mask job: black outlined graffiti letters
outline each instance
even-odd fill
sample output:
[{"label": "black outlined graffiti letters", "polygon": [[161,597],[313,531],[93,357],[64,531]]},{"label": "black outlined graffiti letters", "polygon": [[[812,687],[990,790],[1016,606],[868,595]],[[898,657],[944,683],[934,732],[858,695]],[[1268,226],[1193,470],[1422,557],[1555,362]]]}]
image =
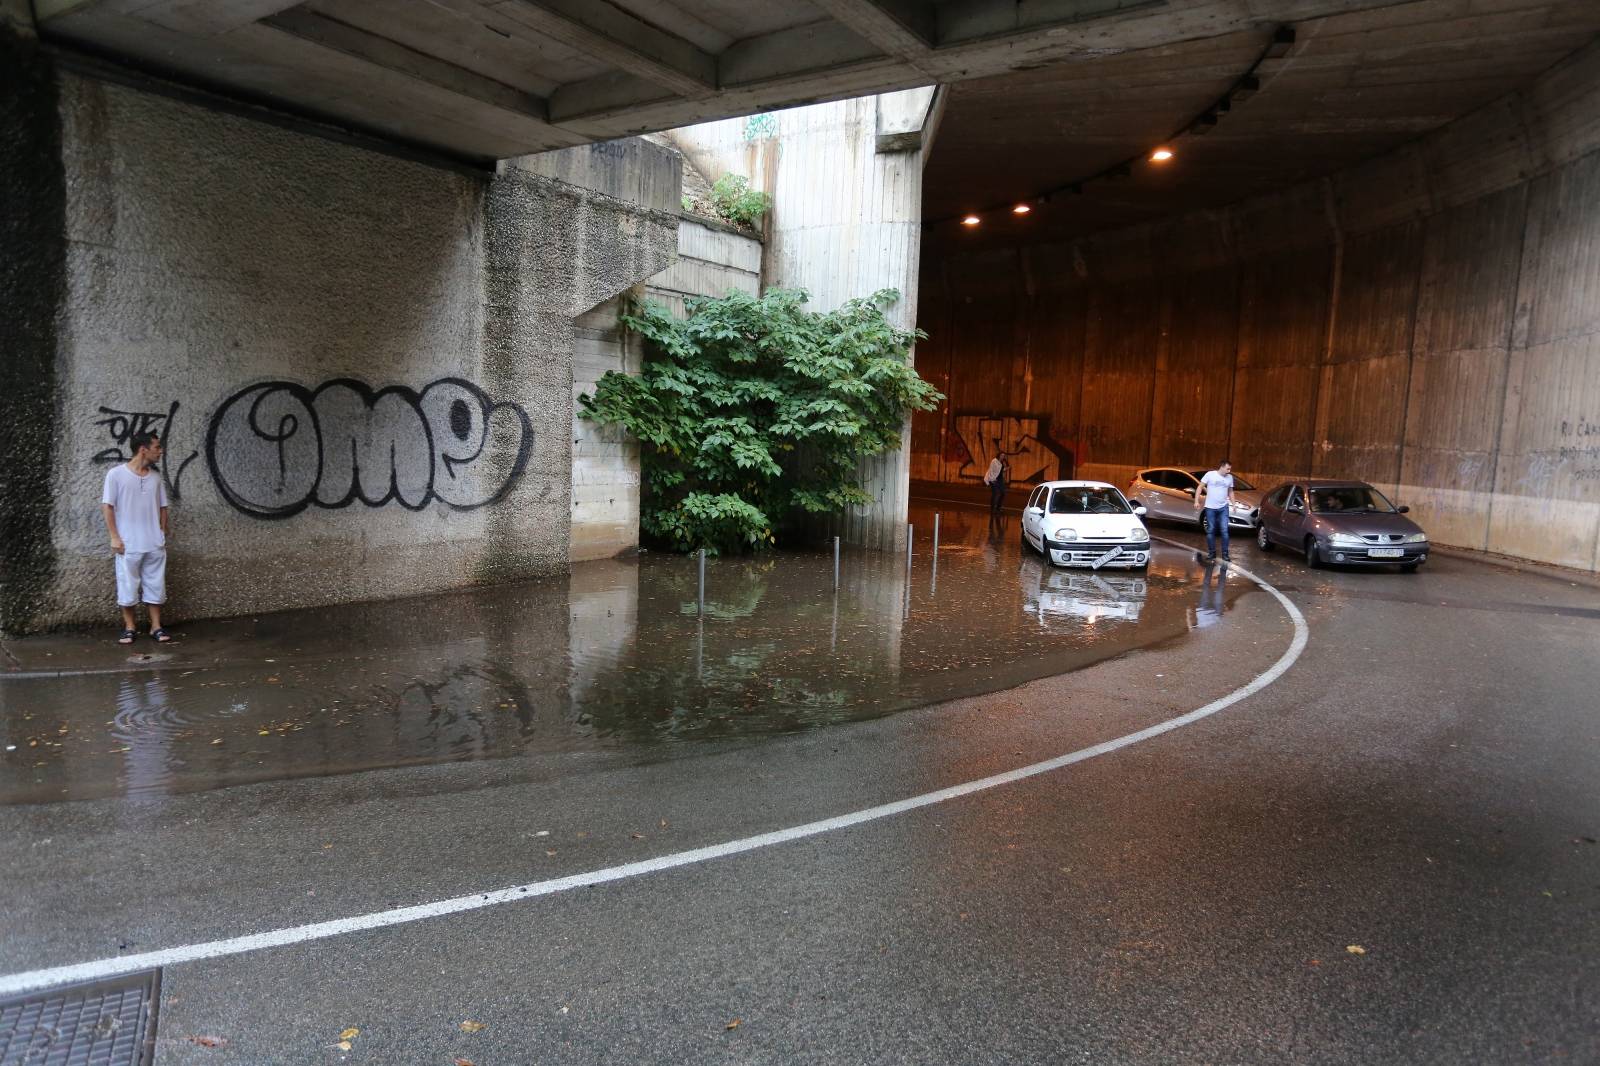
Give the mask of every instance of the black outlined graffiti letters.
[{"label": "black outlined graffiti letters", "polygon": [[[93,455],[89,462],[96,464],[113,464],[127,461],[133,457],[128,445],[134,434],[153,431],[161,436],[168,455],[159,466],[170,497],[174,500],[181,499],[180,483],[183,472],[199,453],[192,450],[186,458],[178,460],[179,449],[174,440],[177,417],[181,405],[174,400],[165,412],[123,410],[106,406],[99,406],[94,424],[110,437],[112,444]],[[175,470],[170,466],[177,463]]]},{"label": "black outlined graffiti letters", "polygon": [[219,492],[236,509],[259,518],[287,518],[309,507],[342,508],[357,502],[376,508],[392,503],[417,511],[436,501],[460,511],[491,505],[504,497],[524,471],[532,447],[532,428],[526,413],[515,404],[495,402],[472,382],[452,377],[436,380],[419,391],[397,384],[378,389],[356,379],[335,379],[312,388],[288,381],[271,381],[244,387],[221,403],[211,421],[206,439],[206,458]]},{"label": "black outlined graffiti letters", "polygon": [[1048,416],[1021,415],[961,414],[954,418],[954,430],[969,455],[958,472],[958,477],[968,480],[981,480],[991,460],[998,455],[1004,455],[1012,468],[1012,482],[1029,482],[1055,479],[1072,474],[1072,454],[1051,438],[1048,432]]}]

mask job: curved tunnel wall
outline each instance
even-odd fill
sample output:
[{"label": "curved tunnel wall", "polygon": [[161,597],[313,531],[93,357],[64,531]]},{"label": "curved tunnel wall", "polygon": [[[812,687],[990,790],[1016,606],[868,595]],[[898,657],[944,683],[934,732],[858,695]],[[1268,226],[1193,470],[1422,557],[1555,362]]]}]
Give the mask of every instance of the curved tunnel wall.
[{"label": "curved tunnel wall", "polygon": [[917,416],[911,478],[920,482],[978,483],[996,439],[1013,453],[1016,476],[1084,476],[1126,483],[1137,468],[1159,464],[1211,465],[1227,454],[1245,476],[1268,484],[1299,474],[1369,479],[1411,505],[1436,542],[1600,571],[1600,44],[1554,67],[1535,83],[1387,156],[1278,195],[1058,245],[962,252],[958,236],[924,256],[919,369],[950,397],[939,411]]}]

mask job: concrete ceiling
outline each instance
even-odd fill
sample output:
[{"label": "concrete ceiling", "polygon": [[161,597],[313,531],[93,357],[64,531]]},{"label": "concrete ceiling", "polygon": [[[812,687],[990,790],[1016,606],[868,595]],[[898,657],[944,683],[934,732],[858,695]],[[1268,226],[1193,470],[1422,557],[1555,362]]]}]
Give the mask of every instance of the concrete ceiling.
[{"label": "concrete ceiling", "polygon": [[[1419,0],[1292,23],[1295,41],[1285,56],[1261,60],[1272,34],[1262,28],[966,82],[952,87],[925,176],[925,215],[935,247],[1059,240],[1183,211],[1219,206],[1326,174],[1382,153],[1513,91],[1600,34],[1600,0]],[[1127,177],[1091,180],[1017,217],[1006,206],[1095,175],[1168,142],[1177,158],[1160,166],[1141,160]],[[1259,91],[1221,115],[1205,135],[1172,137],[1224,95],[1258,61]],[[956,220],[969,211],[983,212],[978,227],[964,228]]]},{"label": "concrete ceiling", "polygon": [[[41,37],[64,50],[381,138],[473,160],[495,159],[821,100],[1064,64],[1060,85],[1026,82],[1061,129],[1082,130],[1084,151],[1104,138],[1072,112],[1114,101],[1118,94],[1097,89],[1104,63],[1122,55],[1145,80],[1135,113],[1155,125],[1201,98],[1250,52],[1250,41],[1279,24],[1386,6],[1391,0],[32,0]],[[1466,14],[1508,6],[1492,0],[1466,0],[1440,7]],[[1597,0],[1542,5],[1572,22]],[[1164,75],[1149,67],[1145,49],[1172,48]],[[1208,75],[1189,72],[1187,47],[1212,66]],[[1154,81],[1174,82],[1163,98]]]}]

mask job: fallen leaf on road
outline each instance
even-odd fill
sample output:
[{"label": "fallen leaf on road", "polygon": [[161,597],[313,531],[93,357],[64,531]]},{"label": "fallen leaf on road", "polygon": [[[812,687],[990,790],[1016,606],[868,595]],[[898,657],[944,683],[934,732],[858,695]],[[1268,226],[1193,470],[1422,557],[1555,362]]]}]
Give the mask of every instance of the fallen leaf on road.
[{"label": "fallen leaf on road", "polygon": [[734,1030],[740,1026],[742,1019],[736,1018],[725,1025],[725,1030]]},{"label": "fallen leaf on road", "polygon": [[1354,955],[1365,955],[1366,951],[1364,947],[1352,944],[1347,946],[1347,952]]},{"label": "fallen leaf on road", "polygon": [[330,1046],[331,1047],[343,1051],[350,1051],[352,1048],[352,1043],[348,1040],[342,1040]]},{"label": "fallen leaf on road", "polygon": [[475,1033],[486,1027],[486,1023],[482,1023],[474,1020],[468,1020],[463,1022],[459,1025],[461,1030],[468,1033]]},{"label": "fallen leaf on road", "polygon": [[462,1058],[457,1058],[453,1060],[453,1066],[474,1066],[474,1064],[469,1060]]},{"label": "fallen leaf on road", "polygon": [[631,834],[632,838],[636,840],[644,839],[644,835],[636,832]]},{"label": "fallen leaf on road", "polygon": [[224,742],[222,738],[218,738],[211,741],[211,745],[220,745]]},{"label": "fallen leaf on road", "polygon": [[200,1046],[211,1048],[223,1047],[228,1045],[228,1040],[220,1037],[191,1035],[187,1039],[191,1042]]},{"label": "fallen leaf on road", "polygon": [[358,1036],[361,1030],[355,1027],[350,1027],[342,1031],[340,1035],[340,1040],[350,1040]]}]

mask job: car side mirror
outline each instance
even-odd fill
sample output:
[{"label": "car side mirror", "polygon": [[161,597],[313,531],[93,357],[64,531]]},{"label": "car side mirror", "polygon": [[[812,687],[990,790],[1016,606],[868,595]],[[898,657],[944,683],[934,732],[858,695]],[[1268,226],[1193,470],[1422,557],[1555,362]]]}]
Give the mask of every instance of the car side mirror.
[{"label": "car side mirror", "polygon": [[1132,510],[1134,515],[1142,517],[1148,513],[1146,507],[1142,505],[1135,505]]},{"label": "car side mirror", "polygon": [[1187,487],[1181,490],[1187,495],[1194,496],[1197,490],[1193,487]]},{"label": "car side mirror", "polygon": [[1397,513],[1404,514],[1409,513],[1410,509],[1408,505],[1400,505],[1397,509]]},{"label": "car side mirror", "polygon": [[1303,513],[1303,508],[1299,503],[1294,503],[1287,506],[1286,511],[1290,513]]},{"label": "car side mirror", "polygon": [[1037,515],[1043,515],[1043,509],[1037,506],[1033,506],[1026,509],[1028,514]]}]

